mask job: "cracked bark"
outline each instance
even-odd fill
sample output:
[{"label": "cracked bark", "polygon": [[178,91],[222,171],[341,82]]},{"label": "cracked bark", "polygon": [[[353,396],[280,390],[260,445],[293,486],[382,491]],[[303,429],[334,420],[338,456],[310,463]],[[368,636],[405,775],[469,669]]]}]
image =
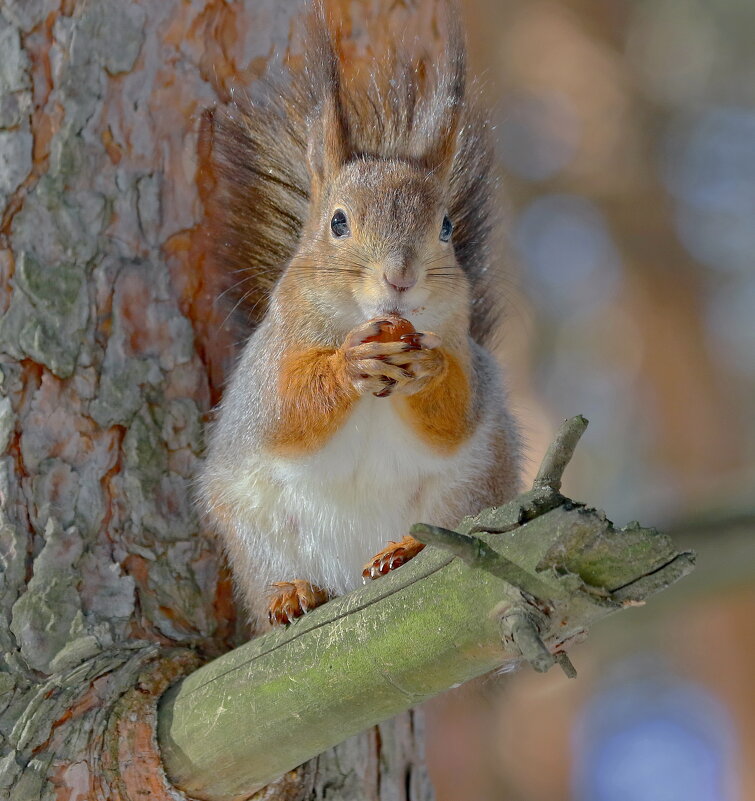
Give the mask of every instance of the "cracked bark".
[{"label": "cracked bark", "polygon": [[[115,799],[180,797],[164,783],[153,739],[154,700],[169,683],[238,643],[229,578],[213,541],[201,530],[191,504],[190,482],[202,450],[202,424],[219,393],[234,343],[214,302],[216,282],[207,261],[201,225],[207,180],[196,138],[198,114],[237,84],[247,85],[267,66],[274,45],[286,53],[300,3],[152,0],[124,3],[113,0],[1,0],[0,5],[0,561],[0,800]],[[346,742],[260,798],[428,800],[432,795],[422,766],[420,721],[407,714]]]}]

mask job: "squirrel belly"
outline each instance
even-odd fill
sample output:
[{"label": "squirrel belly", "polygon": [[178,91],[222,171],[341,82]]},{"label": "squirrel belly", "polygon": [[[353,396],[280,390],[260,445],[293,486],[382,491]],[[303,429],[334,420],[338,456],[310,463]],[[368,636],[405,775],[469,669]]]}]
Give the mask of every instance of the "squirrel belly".
[{"label": "squirrel belly", "polygon": [[[277,455],[258,445],[243,446],[244,437],[231,448],[215,449],[210,456],[202,485],[205,502],[216,521],[234,567],[237,583],[254,618],[264,618],[267,587],[285,576],[302,579],[327,590],[332,595],[345,593],[362,584],[362,566],[366,557],[382,548],[388,540],[401,539],[415,521],[453,527],[464,515],[477,512],[490,496],[510,495],[515,486],[490,487],[491,476],[501,476],[492,463],[496,456],[501,410],[484,404],[476,411],[476,423],[454,450],[442,452],[413,425],[402,406],[405,398],[379,398],[369,395],[356,399],[341,425],[316,449],[293,455]],[[492,389],[498,380],[488,356],[480,348],[475,361],[479,384],[485,386],[485,398],[502,397]],[[261,387],[239,386],[239,379],[229,389],[226,416],[244,413],[234,400],[257,393]],[[244,429],[242,420],[230,423],[238,433]],[[510,485],[516,480],[514,470],[507,478]],[[512,458],[510,443],[505,443],[508,459]],[[249,370],[242,370],[240,376],[249,377]]]},{"label": "squirrel belly", "polygon": [[[406,535],[414,522],[423,521],[448,525],[454,522],[454,509],[462,499],[454,496],[460,479],[472,478],[471,471],[482,450],[474,437],[449,456],[441,455],[420,439],[397,410],[398,401],[368,396],[358,400],[346,422],[319,451],[300,457],[276,459],[273,471],[274,479],[283,490],[281,498],[289,518],[291,533],[299,541],[298,565],[290,567],[288,574],[300,576],[338,595],[361,585],[362,564],[389,541]],[[449,472],[454,478],[448,482]]]}]

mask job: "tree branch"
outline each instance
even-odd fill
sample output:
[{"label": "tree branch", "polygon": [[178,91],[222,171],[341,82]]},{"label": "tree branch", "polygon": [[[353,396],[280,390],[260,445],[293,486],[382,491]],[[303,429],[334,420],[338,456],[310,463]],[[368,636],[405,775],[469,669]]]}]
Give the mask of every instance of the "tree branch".
[{"label": "tree branch", "polygon": [[215,801],[244,798],[282,774],[355,733],[451,687],[509,662],[526,660],[541,672],[558,662],[569,676],[575,672],[564,651],[570,644],[583,638],[593,622],[668,586],[692,569],[693,554],[677,554],[668,537],[636,525],[617,531],[603,513],[572,502],[559,494],[561,475],[587,422],[582,417],[566,421],[547,453],[532,490],[509,503],[463,521],[456,532],[425,525],[414,526],[413,534],[432,546],[394,573],[316,610],[290,626],[259,637],[189,675],[165,694],[159,709],[158,737],[166,772],[177,787],[194,797]]},{"label": "tree branch", "polygon": [[564,421],[547,451],[534,481],[533,488],[538,489],[550,488],[557,493],[560,489],[563,472],[571,459],[578,443],[588,424],[587,419],[579,415]]}]

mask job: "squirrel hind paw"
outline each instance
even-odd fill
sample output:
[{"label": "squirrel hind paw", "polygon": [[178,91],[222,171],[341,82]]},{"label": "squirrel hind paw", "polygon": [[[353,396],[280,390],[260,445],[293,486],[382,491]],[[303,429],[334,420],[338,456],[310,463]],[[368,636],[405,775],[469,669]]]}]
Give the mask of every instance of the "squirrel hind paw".
[{"label": "squirrel hind paw", "polygon": [[425,545],[407,534],[400,542],[390,541],[388,545],[377,554],[363,567],[362,575],[364,580],[376,579],[392,570],[397,568],[417,555],[425,547]]},{"label": "squirrel hind paw", "polygon": [[288,582],[275,582],[271,586],[268,598],[268,618],[271,626],[286,625],[329,600],[328,591],[301,579]]}]

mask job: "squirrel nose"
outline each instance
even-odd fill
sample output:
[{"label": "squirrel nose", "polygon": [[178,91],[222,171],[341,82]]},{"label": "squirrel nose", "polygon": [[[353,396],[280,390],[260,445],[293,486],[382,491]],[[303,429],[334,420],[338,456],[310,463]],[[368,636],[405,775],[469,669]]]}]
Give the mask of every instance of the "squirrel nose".
[{"label": "squirrel nose", "polygon": [[388,274],[384,274],[384,279],[386,283],[398,292],[403,292],[408,290],[417,284],[417,278],[407,274],[391,274],[389,278]]}]

